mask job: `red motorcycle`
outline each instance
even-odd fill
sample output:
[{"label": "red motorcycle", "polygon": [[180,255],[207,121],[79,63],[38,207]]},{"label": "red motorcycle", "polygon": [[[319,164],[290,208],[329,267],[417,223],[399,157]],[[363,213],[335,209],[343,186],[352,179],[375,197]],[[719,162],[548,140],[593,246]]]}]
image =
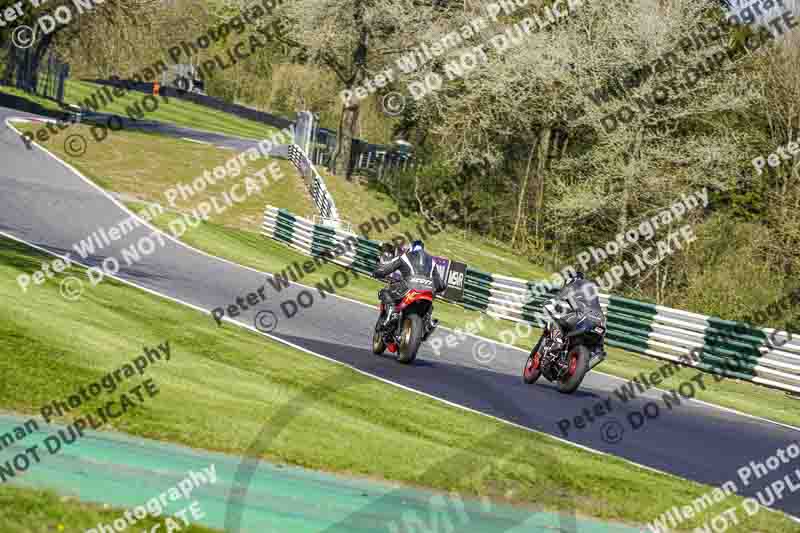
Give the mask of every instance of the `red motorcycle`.
[{"label": "red motorcycle", "polygon": [[403,297],[394,307],[394,317],[386,324],[384,320],[386,310],[383,302],[380,306],[380,315],[375,327],[372,345],[373,353],[380,355],[387,349],[392,353],[398,353],[397,361],[408,365],[415,359],[421,343],[425,341],[436,326],[432,318],[434,293],[431,285],[432,281],[422,278],[411,278],[407,283],[408,287]]}]

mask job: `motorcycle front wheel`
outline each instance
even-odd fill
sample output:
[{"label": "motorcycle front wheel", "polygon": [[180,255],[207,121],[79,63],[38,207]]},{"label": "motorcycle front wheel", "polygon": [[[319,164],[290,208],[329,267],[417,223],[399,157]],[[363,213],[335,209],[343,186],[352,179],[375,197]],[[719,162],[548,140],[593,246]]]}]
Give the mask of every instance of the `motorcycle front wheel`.
[{"label": "motorcycle front wheel", "polygon": [[410,313],[403,318],[399,350],[398,361],[405,364],[410,364],[416,358],[417,352],[422,341],[423,332],[423,322],[422,317],[414,313]]},{"label": "motorcycle front wheel", "polygon": [[383,354],[387,347],[387,346],[384,340],[384,335],[383,331],[382,326],[384,319],[383,312],[379,316],[375,325],[372,341],[372,350],[374,354],[379,355]]},{"label": "motorcycle front wheel", "polygon": [[374,354],[379,355],[383,354],[386,348],[386,345],[383,338],[383,335],[377,327],[373,334],[372,345],[372,350]]},{"label": "motorcycle front wheel", "polygon": [[532,384],[537,381],[541,374],[541,357],[539,352],[539,348],[543,342],[541,337],[532,350],[527,360],[522,372],[523,381],[527,384]]},{"label": "motorcycle front wheel", "polygon": [[590,352],[585,346],[579,345],[571,348],[568,357],[568,368],[566,373],[559,382],[558,387],[559,392],[570,394],[577,390],[589,368]]}]

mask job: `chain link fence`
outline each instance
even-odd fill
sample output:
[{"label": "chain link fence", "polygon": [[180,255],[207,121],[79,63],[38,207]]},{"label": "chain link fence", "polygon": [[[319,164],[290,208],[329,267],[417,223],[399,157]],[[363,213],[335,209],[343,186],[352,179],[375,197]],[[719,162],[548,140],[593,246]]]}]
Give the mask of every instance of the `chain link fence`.
[{"label": "chain link fence", "polygon": [[[353,139],[350,165],[353,171],[365,176],[370,180],[375,179],[380,181],[392,174],[410,169],[415,165],[415,160],[412,146],[404,141],[396,141],[391,145],[382,145],[372,144],[359,139]],[[334,172],[334,156],[337,146],[337,137],[336,132],[323,128],[315,128],[309,150],[309,156],[315,165],[327,168],[330,172]]]}]

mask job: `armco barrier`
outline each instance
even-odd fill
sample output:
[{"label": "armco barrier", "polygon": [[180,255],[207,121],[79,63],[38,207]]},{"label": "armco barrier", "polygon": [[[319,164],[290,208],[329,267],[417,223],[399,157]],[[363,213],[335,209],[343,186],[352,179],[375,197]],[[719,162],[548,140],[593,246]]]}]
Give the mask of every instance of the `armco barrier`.
[{"label": "armco barrier", "polygon": [[[168,86],[162,86],[159,90],[160,94],[167,97],[173,97],[217,110],[250,120],[267,124],[277,128],[284,129],[293,124],[291,120],[237,104],[233,104],[211,96],[181,90]],[[84,79],[84,81],[101,85],[106,85],[152,94],[153,88],[153,83],[137,82],[130,80],[118,80]]]},{"label": "armco barrier", "polygon": [[300,147],[295,144],[291,144],[288,151],[290,160],[304,179],[314,202],[320,214],[324,217],[335,221],[339,221],[339,215],[332,196],[328,191],[323,180],[310,160]]},{"label": "armco barrier", "polygon": [[267,206],[262,227],[262,234],[284,243],[306,255],[314,257],[320,257],[324,254],[334,254],[331,262],[350,268],[364,274],[370,275],[374,270],[378,261],[380,244],[341,230],[321,225],[314,224],[305,218],[295,216],[288,212],[271,206]]},{"label": "armco barrier", "polygon": [[[788,332],[756,328],[717,318],[614,296],[600,294],[600,300],[607,317],[607,344],[634,353],[697,368],[706,372],[718,374],[800,394],[800,339],[794,340]],[[380,243],[362,238],[346,232],[319,225],[268,205],[264,217],[263,232],[266,236],[283,242],[304,254],[317,257],[324,252],[330,253],[337,245],[344,247],[349,238],[355,245],[332,261],[338,264],[369,275],[377,264]],[[468,267],[465,276],[463,301],[458,303],[469,309],[478,310],[502,319],[542,325],[547,318],[541,308],[559,289],[555,288],[537,290],[537,283],[484,272]],[[687,357],[693,349],[701,350],[698,358]],[[770,335],[775,340],[773,348],[767,342]]]}]

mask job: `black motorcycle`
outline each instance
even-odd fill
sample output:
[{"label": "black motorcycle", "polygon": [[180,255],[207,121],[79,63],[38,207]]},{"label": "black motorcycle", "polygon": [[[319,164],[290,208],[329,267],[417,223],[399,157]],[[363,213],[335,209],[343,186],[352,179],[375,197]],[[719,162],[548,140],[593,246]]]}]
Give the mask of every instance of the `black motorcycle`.
[{"label": "black motorcycle", "polygon": [[[606,333],[605,320],[601,313],[591,310],[584,313],[571,330],[562,317],[567,315],[557,312],[551,303],[543,307],[551,317],[542,335],[527,359],[522,376],[525,383],[532,384],[542,375],[550,381],[558,384],[557,388],[562,393],[571,394],[578,388],[587,373],[605,359],[606,353],[603,347],[603,341]],[[564,302],[570,310],[574,311],[570,302]]]}]

